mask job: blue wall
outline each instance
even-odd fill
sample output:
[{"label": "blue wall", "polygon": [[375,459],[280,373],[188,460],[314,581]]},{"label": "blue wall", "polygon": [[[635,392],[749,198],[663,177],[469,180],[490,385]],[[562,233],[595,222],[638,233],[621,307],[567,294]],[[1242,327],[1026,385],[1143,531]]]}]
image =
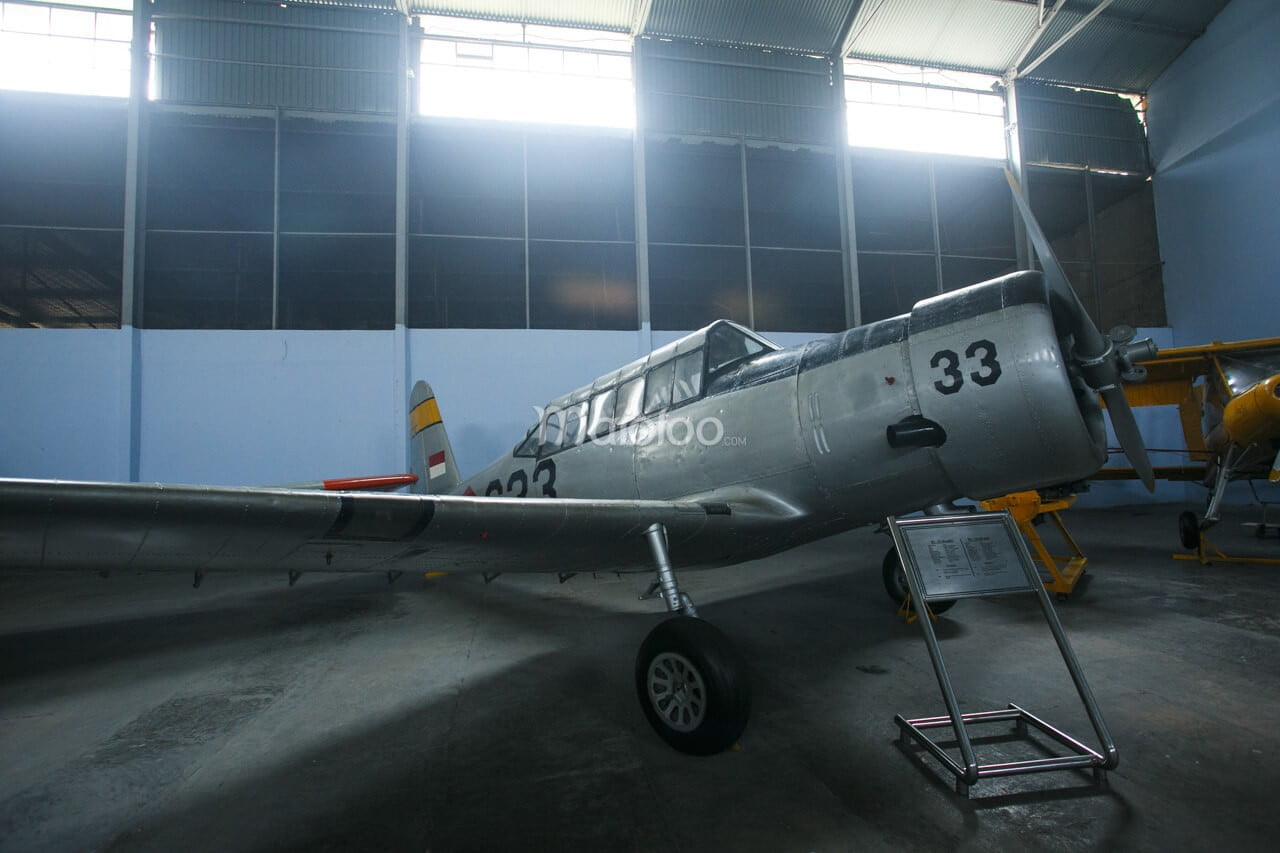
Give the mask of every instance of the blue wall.
[{"label": "blue wall", "polygon": [[1168,313],[1177,346],[1280,335],[1280,125],[1280,5],[1271,0],[1231,0],[1206,31],[1150,88],[1148,118],[1151,155],[1155,166],[1154,192]]},{"label": "blue wall", "polygon": [[[405,395],[414,378],[428,378],[436,391],[462,473],[473,473],[512,446],[536,417],[533,409],[679,336],[676,332],[620,331],[450,330],[394,332],[328,331],[102,331],[6,330],[0,334],[0,397],[7,405],[0,423],[0,475],[124,481],[130,479],[131,349],[136,335],[137,470],[142,481],[239,485],[300,483],[331,477],[400,472],[406,469]],[[1147,410],[1137,413],[1148,442],[1154,447],[1181,440],[1173,413]],[[1135,484],[1098,484],[1083,501],[1095,505],[1148,499]],[[1185,486],[1163,483],[1156,499],[1183,500]],[[768,335],[785,347],[804,343],[813,334]],[[1169,330],[1146,330],[1167,346]],[[402,346],[408,350],[398,371]]]},{"label": "blue wall", "polygon": [[125,481],[129,478],[130,412],[129,373],[132,333],[124,330],[46,330],[7,329],[0,332],[0,475]]},{"label": "blue wall", "polygon": [[[1147,115],[1151,156],[1155,167],[1154,188],[1158,232],[1163,257],[1166,304],[1176,346],[1280,336],[1280,52],[1280,5],[1271,0],[1232,0],[1193,44],[1151,87]],[[1253,497],[1247,483],[1230,485],[1225,499],[1244,503]],[[1264,499],[1280,501],[1280,488],[1256,484]],[[1205,492],[1188,486],[1188,498],[1199,499]]]}]

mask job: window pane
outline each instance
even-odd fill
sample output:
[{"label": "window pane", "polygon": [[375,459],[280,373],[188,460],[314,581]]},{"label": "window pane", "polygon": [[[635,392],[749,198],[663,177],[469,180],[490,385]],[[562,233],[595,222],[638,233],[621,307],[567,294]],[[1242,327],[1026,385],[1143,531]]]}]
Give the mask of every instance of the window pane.
[{"label": "window pane", "polygon": [[620,386],[617,392],[616,417],[616,426],[624,426],[633,421],[641,414],[643,397],[644,377],[640,376]]},{"label": "window pane", "polygon": [[408,325],[417,328],[525,328],[524,247],[521,241],[514,240],[435,237],[411,237],[409,241],[408,276]]},{"label": "window pane", "polygon": [[121,273],[123,254],[123,235],[121,231],[85,231],[0,227],[0,327],[101,328],[119,328],[121,308]]},{"label": "window pane", "polygon": [[196,230],[272,231],[274,212],[274,126],[271,120],[162,115],[153,120],[147,184],[147,223],[149,228]]},{"label": "window pane", "polygon": [[992,258],[1011,259],[1016,258],[1012,199],[1002,168],[940,164],[934,166],[940,243],[942,254]]},{"label": "window pane", "polygon": [[674,361],[669,361],[647,372],[644,414],[652,414],[668,407],[671,402],[672,383],[674,372]]},{"label": "window pane", "polygon": [[560,447],[563,437],[564,412],[554,408],[549,408],[543,422],[542,431],[542,442],[539,449],[539,454],[542,455],[553,452]]},{"label": "window pane", "polygon": [[949,291],[985,281],[1014,272],[1018,268],[1015,260],[1007,260],[972,258],[959,258],[944,256],[942,260],[943,289]]},{"label": "window pane", "polygon": [[588,437],[593,438],[602,436],[612,430],[617,396],[617,389],[611,389],[595,396],[591,403]]},{"label": "window pane", "polygon": [[413,128],[410,149],[409,190],[409,230],[417,234],[523,237],[524,233],[523,156],[521,137],[518,133],[489,130],[482,132],[465,129],[419,125]]},{"label": "window pane", "polygon": [[279,327],[298,329],[388,329],[394,327],[394,237],[320,235],[316,236],[283,235],[280,239],[279,281]]},{"label": "window pane", "polygon": [[286,120],[282,128],[280,162],[280,228],[287,232],[325,232],[392,233],[395,226],[395,143],[392,126],[353,122],[321,122],[306,120]]},{"label": "window pane", "polygon": [[765,349],[761,344],[738,329],[720,323],[710,331],[708,339],[708,373],[712,373],[761,352]]},{"label": "window pane", "polygon": [[[561,44],[615,51],[630,51],[629,38],[617,34],[559,27],[511,25],[488,22],[470,22],[427,16],[421,19],[424,30],[435,37],[422,42],[419,108],[423,114],[514,121],[621,127],[634,126],[634,110],[629,57],[565,51],[549,47],[532,47],[440,40],[452,36],[556,45]],[[604,59],[624,61],[608,63],[608,70],[600,70]]]},{"label": "window pane", "polygon": [[859,277],[862,307],[862,321],[866,323],[909,312],[917,301],[938,294],[938,285],[935,261],[933,255],[912,255],[872,254],[859,252]]},{"label": "window pane", "polygon": [[649,240],[655,243],[745,245],[742,205],[741,170],[738,148],[714,143],[688,144],[676,141],[651,141],[646,146],[646,169]]},{"label": "window pane", "polygon": [[928,167],[924,158],[852,156],[852,178],[857,244],[860,251],[875,250],[933,250],[934,246]]},{"label": "window pane", "polygon": [[752,248],[752,274],[755,326],[759,329],[774,331],[798,331],[835,332],[845,328],[845,309],[842,254],[834,252],[796,251]]},{"label": "window pane", "polygon": [[588,404],[584,403],[572,407],[566,410],[563,444],[564,447],[571,447],[581,443],[585,436],[584,430]]},{"label": "window pane", "polygon": [[126,114],[123,104],[89,108],[82,102],[68,103],[58,98],[54,103],[30,101],[30,96],[0,93],[0,112],[24,118],[7,122],[0,134],[0,224],[119,228],[123,227],[126,132]]},{"label": "window pane", "polygon": [[1137,327],[1166,325],[1162,275],[1151,182],[1140,176],[1107,175],[1094,173],[1091,177],[1096,226],[1098,274],[1102,303],[1099,324],[1104,329],[1122,323]]},{"label": "window pane", "polygon": [[1034,215],[1050,241],[1056,255],[1063,261],[1089,261],[1088,212],[1083,171],[1029,168],[1027,178],[1029,199]]},{"label": "window pane", "polygon": [[634,240],[634,202],[632,162],[633,145],[630,139],[562,134],[554,135],[529,134],[528,143],[529,234],[531,238],[583,240]]},{"label": "window pane", "polygon": [[653,328],[663,330],[693,330],[722,318],[745,324],[748,320],[745,251],[740,248],[689,246],[650,246],[650,291]]},{"label": "window pane", "polygon": [[699,349],[693,352],[678,357],[675,361],[675,374],[672,398],[673,405],[698,397],[702,391],[702,382],[704,355],[704,349]]},{"label": "window pane", "polygon": [[271,235],[225,235],[159,232],[147,234],[142,326],[150,328],[235,329],[269,329],[272,324],[272,241]]},{"label": "window pane", "polygon": [[746,151],[751,238],[752,246],[833,249],[838,251],[841,247],[836,172],[834,155],[803,150],[790,151],[773,148],[748,147]]},{"label": "window pane", "polygon": [[531,327],[538,328],[582,329],[636,329],[638,325],[635,248],[633,244],[619,245],[571,243],[546,243],[531,241],[529,245],[530,280],[529,285]]}]

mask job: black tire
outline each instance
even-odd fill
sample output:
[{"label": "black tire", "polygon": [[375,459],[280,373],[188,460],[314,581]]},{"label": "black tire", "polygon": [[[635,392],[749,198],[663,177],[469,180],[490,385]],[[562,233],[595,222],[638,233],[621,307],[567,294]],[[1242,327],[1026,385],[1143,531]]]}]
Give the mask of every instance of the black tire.
[{"label": "black tire", "polygon": [[[901,606],[908,597],[908,590],[904,571],[895,546],[887,551],[882,563],[882,577],[886,591],[896,606]],[[952,599],[932,601],[929,606],[935,615],[940,615],[953,607],[957,600]],[[908,612],[914,612],[914,600],[908,604]]]},{"label": "black tire", "polygon": [[1180,541],[1184,548],[1191,550],[1198,550],[1200,542],[1200,525],[1194,512],[1184,511],[1179,515],[1178,526]]},{"label": "black tire", "polygon": [[689,616],[676,616],[661,623],[652,630],[641,645],[635,664],[635,681],[639,700],[646,718],[660,737],[678,751],[693,755],[713,755],[733,746],[744,730],[749,716],[751,697],[749,679],[745,663],[728,638],[711,624]]}]

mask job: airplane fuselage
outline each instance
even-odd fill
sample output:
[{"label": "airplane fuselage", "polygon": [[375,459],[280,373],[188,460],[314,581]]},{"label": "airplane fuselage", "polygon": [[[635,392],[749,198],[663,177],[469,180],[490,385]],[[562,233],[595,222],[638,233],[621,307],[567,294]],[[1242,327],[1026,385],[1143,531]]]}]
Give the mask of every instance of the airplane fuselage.
[{"label": "airplane fuselage", "polygon": [[[886,517],[961,498],[980,498],[1084,479],[1106,459],[1101,417],[1094,395],[1072,383],[1041,276],[1022,272],[922,301],[911,312],[787,349],[763,351],[718,371],[706,355],[702,372],[681,402],[658,405],[623,425],[594,431],[586,429],[598,402],[641,375],[647,385],[668,381],[664,368],[678,358],[696,359],[699,348],[712,352],[704,329],[549,405],[528,440],[459,486],[457,492],[491,496],[677,500],[706,505],[733,514],[735,523],[672,551],[680,565],[716,565],[757,557]],[[544,434],[561,430],[560,442]]]}]

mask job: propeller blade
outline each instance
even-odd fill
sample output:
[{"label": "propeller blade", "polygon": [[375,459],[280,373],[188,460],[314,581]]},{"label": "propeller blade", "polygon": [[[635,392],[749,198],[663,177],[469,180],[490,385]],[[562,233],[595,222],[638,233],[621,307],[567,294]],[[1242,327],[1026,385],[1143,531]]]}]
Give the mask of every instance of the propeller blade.
[{"label": "propeller blade", "polygon": [[1108,344],[1075,293],[1049,241],[1032,212],[1027,199],[1012,172],[1006,167],[1005,175],[1012,191],[1013,198],[1044,271],[1050,288],[1075,308],[1075,344],[1077,353],[1084,358],[1097,358],[1107,351]]},{"label": "propeller blade", "polygon": [[1074,327],[1072,331],[1074,356],[1079,360],[1087,382],[1101,393],[1119,443],[1136,472],[1149,491],[1154,491],[1154,474],[1142,437],[1128,401],[1120,384],[1120,360],[1111,340],[1097,328],[1072,287],[1046,236],[1031,210],[1027,199],[1013,174],[1006,167],[1005,172],[1014,200],[1045,273],[1048,286],[1073,308]]},{"label": "propeller blade", "polygon": [[1101,392],[1114,430],[1119,443],[1130,463],[1149,492],[1154,492],[1155,487],[1153,471],[1146,448],[1129,403],[1120,385],[1112,385]]}]

